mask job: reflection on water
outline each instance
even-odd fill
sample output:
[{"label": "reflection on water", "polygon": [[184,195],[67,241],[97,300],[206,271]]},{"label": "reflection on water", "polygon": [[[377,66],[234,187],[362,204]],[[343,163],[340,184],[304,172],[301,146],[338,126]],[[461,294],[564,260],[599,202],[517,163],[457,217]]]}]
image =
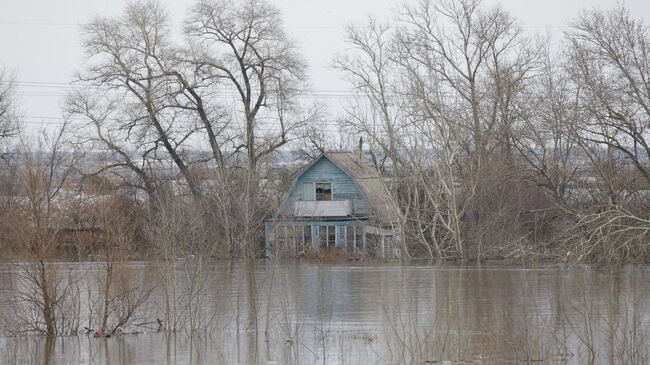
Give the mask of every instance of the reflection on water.
[{"label": "reflection on water", "polygon": [[[274,364],[297,363],[301,364],[432,363],[442,361],[482,363],[554,362],[561,363],[645,363],[649,360],[650,322],[649,270],[640,266],[612,271],[583,268],[560,269],[556,268],[527,269],[495,266],[456,266],[448,264],[414,263],[408,265],[355,263],[332,265],[292,262],[268,262],[254,264],[211,262],[204,265],[199,278],[193,262],[179,262],[174,270],[175,308],[171,316],[163,285],[159,285],[138,314],[137,323],[165,318],[177,330],[173,333],[140,327],[149,333],[129,334],[99,339],[82,334],[49,341],[42,337],[0,337],[0,363],[51,364],[87,363],[110,364],[210,364],[221,363]],[[0,266],[0,289],[6,298],[16,285],[12,265]],[[94,267],[88,264],[67,264],[66,269],[84,273],[81,278],[90,278]],[[142,278],[160,269],[155,264],[132,263]],[[81,326],[84,325],[86,303],[93,299],[81,296]],[[12,314],[2,307],[0,314],[7,321]]]}]

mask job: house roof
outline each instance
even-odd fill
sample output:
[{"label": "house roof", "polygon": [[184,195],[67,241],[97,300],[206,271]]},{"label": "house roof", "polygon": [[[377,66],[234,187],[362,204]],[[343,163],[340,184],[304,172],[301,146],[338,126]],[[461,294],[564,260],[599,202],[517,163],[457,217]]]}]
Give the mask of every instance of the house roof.
[{"label": "house roof", "polygon": [[[400,213],[390,193],[377,169],[368,166],[364,164],[350,152],[326,152],[314,161],[314,163],[322,158],[327,158],[352,178],[356,182],[367,201],[373,215],[374,219],[380,223],[388,225],[397,225],[400,221]],[[313,164],[309,164],[301,173],[307,170]]]}]

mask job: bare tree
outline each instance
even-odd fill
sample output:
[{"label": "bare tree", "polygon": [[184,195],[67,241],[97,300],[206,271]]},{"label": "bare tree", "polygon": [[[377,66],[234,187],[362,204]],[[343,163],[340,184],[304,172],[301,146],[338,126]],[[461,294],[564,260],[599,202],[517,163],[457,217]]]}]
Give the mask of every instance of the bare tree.
[{"label": "bare tree", "polygon": [[345,77],[353,88],[361,93],[362,98],[355,98],[353,103],[348,106],[346,114],[354,129],[369,137],[371,152],[376,152],[377,147],[390,160],[394,168],[398,168],[400,163],[400,150],[403,146],[403,134],[405,130],[406,119],[404,113],[404,106],[399,97],[399,75],[396,69],[397,64],[393,58],[392,30],[389,24],[370,17],[365,25],[352,24],[346,27],[345,41],[352,47],[346,53],[335,58],[333,63],[334,67],[344,73]]},{"label": "bare tree", "polygon": [[[497,223],[493,220],[495,207],[503,207],[504,200],[495,201],[494,196],[503,194],[504,182],[509,180],[516,184],[510,174],[513,167],[512,129],[518,123],[517,102],[525,99],[531,80],[539,75],[543,48],[523,35],[514,18],[500,7],[484,8],[479,1],[441,1],[421,0],[412,6],[404,6],[401,16],[403,27],[396,35],[396,60],[405,70],[404,77],[417,125],[431,123],[436,131],[438,140],[452,142],[444,144],[453,157],[440,159],[454,164],[452,169],[444,168],[445,176],[457,175],[453,184],[447,184],[447,191],[454,194],[458,207],[454,215],[464,211],[464,220],[474,222],[469,226],[480,250],[482,242]],[[434,150],[429,153],[445,155],[444,150]],[[462,256],[460,246],[456,243],[458,253]]]},{"label": "bare tree", "polygon": [[581,151],[574,155],[574,165],[582,173],[571,188],[582,197],[574,203],[572,214],[574,225],[567,233],[566,243],[571,249],[569,253],[575,261],[619,263],[636,258],[645,260],[647,256],[646,246],[648,227],[647,216],[647,192],[650,186],[648,131],[650,116],[650,39],[647,26],[641,21],[634,19],[625,7],[620,5],[608,11],[594,10],[584,11],[572,22],[572,29],[565,33],[567,42],[563,54],[565,60],[564,67],[574,103],[572,123],[568,123],[566,130],[570,138]]},{"label": "bare tree", "polygon": [[[245,150],[247,169],[243,178],[239,172],[226,178],[229,182],[238,181],[238,187],[226,183],[225,189],[235,191],[242,187],[240,191],[243,195],[226,194],[217,199],[225,204],[238,204],[244,207],[232,221],[234,226],[229,232],[242,231],[238,240],[241,246],[254,242],[261,232],[261,223],[265,214],[258,192],[261,177],[258,169],[260,162],[266,160],[277,150],[289,142],[296,131],[302,126],[318,117],[318,108],[304,109],[298,101],[299,92],[304,89],[305,65],[293,41],[288,37],[283,28],[280,14],[277,8],[262,0],[242,1],[199,1],[194,5],[186,22],[185,29],[190,42],[189,61],[195,68],[197,77],[205,82],[220,88],[222,93],[233,94],[236,101],[231,107],[233,118],[232,126],[227,129],[232,135],[229,140],[233,143],[231,154],[236,161]],[[251,244],[249,255],[256,255]]]},{"label": "bare tree", "polygon": [[[401,199],[397,205],[406,213],[406,219],[411,221],[413,227],[430,223],[418,216],[422,210],[416,208],[413,200],[414,184],[415,178],[420,170],[411,170],[409,164],[409,152],[407,146],[414,133],[413,120],[409,114],[408,103],[404,97],[403,71],[400,67],[395,50],[396,46],[393,36],[393,29],[390,24],[370,17],[365,24],[351,24],[346,29],[346,41],[351,47],[346,54],[336,57],[333,63],[334,67],[342,72],[349,83],[359,93],[346,108],[345,117],[349,124],[348,129],[360,134],[361,138],[366,137],[370,147],[370,152],[374,165],[387,176],[393,177],[395,182],[393,190],[400,193],[395,195]],[[417,233],[408,238],[424,244],[428,253],[432,255],[427,239]],[[401,232],[403,255],[409,256],[405,233]]]},{"label": "bare tree", "polygon": [[[17,166],[15,154],[11,154],[7,143],[10,138],[17,135],[19,131],[17,120],[15,100],[14,97],[15,87],[13,83],[13,78],[4,68],[0,68],[0,180],[0,192],[2,208],[0,214],[0,245],[10,246],[14,238],[11,236],[12,216],[12,212],[16,207],[19,183],[15,179]],[[9,253],[9,250],[5,249],[5,255]]]},{"label": "bare tree", "polygon": [[[187,91],[187,87],[180,82],[178,74],[172,71],[175,48],[171,42],[168,16],[157,2],[148,1],[129,4],[120,18],[97,18],[84,26],[84,48],[90,60],[90,66],[78,75],[78,79],[92,86],[96,92],[115,97],[120,99],[121,115],[117,119],[119,123],[113,127],[123,133],[126,139],[137,145],[148,144],[145,150],[150,151],[160,159],[170,159],[185,181],[189,190],[194,198],[198,200],[200,193],[198,183],[192,173],[190,167],[192,160],[187,154],[191,148],[189,142],[200,124],[192,112],[189,116],[185,109],[175,107],[178,95]],[[109,149],[114,145],[105,143]]]},{"label": "bare tree", "polygon": [[78,323],[78,316],[69,315],[68,311],[76,307],[70,302],[77,291],[75,278],[65,277],[52,261],[61,250],[64,239],[62,232],[67,223],[62,210],[70,196],[69,183],[75,172],[80,157],[74,145],[69,142],[67,135],[68,121],[53,136],[44,132],[37,145],[40,149],[34,150],[26,140],[22,142],[23,149],[20,158],[21,165],[17,171],[22,182],[21,190],[25,198],[16,214],[21,217],[21,224],[14,227],[17,231],[14,249],[25,259],[19,265],[20,279],[24,281],[25,290],[17,293],[13,302],[28,327],[25,331],[35,331],[51,336],[64,334],[69,330],[75,330]]},{"label": "bare tree", "polygon": [[321,123],[311,123],[301,128],[299,135],[298,144],[294,144],[297,159],[304,160],[315,159],[321,154],[326,151],[349,151],[355,149],[358,144],[358,140],[354,138],[358,136],[357,129],[353,123],[341,117],[335,124]]},{"label": "bare tree", "polygon": [[13,77],[5,70],[0,68],[0,141],[3,145],[0,145],[0,154],[4,153],[3,149],[5,149],[4,142],[7,138],[16,136],[19,131],[15,106]]},{"label": "bare tree", "polygon": [[582,212],[576,215],[575,224],[568,229],[563,240],[567,248],[567,255],[572,261],[598,264],[619,265],[628,262],[647,262],[650,256],[650,251],[647,244],[650,233],[650,220],[619,206],[600,207],[590,212]]},{"label": "bare tree", "polygon": [[[90,324],[90,328],[94,328],[97,335],[106,336],[116,334],[134,321],[138,316],[138,311],[148,298],[154,287],[146,282],[139,282],[137,269],[129,265],[129,257],[136,245],[136,211],[123,199],[116,194],[111,194],[94,206],[97,208],[96,219],[102,228],[102,234],[99,251],[102,262],[98,265],[102,268],[95,275],[96,295],[91,295],[91,306],[89,323],[95,321],[96,326]],[[91,293],[95,290],[89,289]]]},{"label": "bare tree", "polygon": [[577,159],[580,154],[580,146],[574,135],[572,125],[579,117],[576,101],[568,78],[559,65],[553,63],[549,56],[544,67],[543,77],[538,78],[537,87],[529,89],[530,93],[528,100],[515,100],[515,107],[518,122],[512,134],[513,148],[517,150],[519,156],[532,170],[531,179],[538,185],[550,193],[557,202],[568,208],[573,204],[571,187],[575,185],[579,172]]},{"label": "bare tree", "polygon": [[[263,219],[258,209],[258,165],[290,140],[300,127],[318,117],[319,108],[303,109],[296,97],[303,87],[305,66],[293,42],[282,29],[280,14],[276,8],[262,1],[236,2],[219,2],[199,1],[193,7],[185,26],[187,44],[172,42],[168,16],[158,2],[142,1],[128,5],[123,14],[116,18],[98,18],[86,25],[84,46],[90,59],[90,66],[79,75],[81,86],[90,85],[95,93],[101,93],[101,97],[87,93],[78,93],[72,96],[69,104],[73,113],[87,121],[91,132],[88,142],[109,152],[110,161],[99,170],[130,177],[136,186],[145,190],[151,199],[163,183],[154,171],[164,166],[168,159],[179,172],[196,202],[200,202],[199,196],[205,197],[201,184],[219,186],[209,199],[218,211],[226,242],[229,248],[236,239],[242,245],[253,240],[260,231],[259,223]],[[235,169],[245,150],[248,170]],[[233,213],[228,206],[242,203],[247,208]],[[229,93],[235,94],[238,102],[230,103]],[[206,156],[202,148],[208,146],[210,154]],[[217,174],[208,170],[216,165]],[[237,123],[243,120],[243,128]]]},{"label": "bare tree", "polygon": [[305,63],[299,55],[296,46],[283,29],[279,10],[268,2],[261,0],[231,1],[214,1],[204,0],[195,4],[186,23],[186,31],[193,45],[193,61],[204,80],[225,84],[226,89],[235,93],[238,105],[234,108],[241,116],[245,136],[235,146],[235,151],[246,150],[248,168],[251,173],[256,172],[258,161],[288,142],[292,131],[305,121],[296,115],[298,104],[296,100],[305,78]]},{"label": "bare tree", "polygon": [[[423,0],[403,7],[398,24],[394,27],[371,18],[365,28],[357,25],[348,27],[346,39],[352,46],[352,52],[335,60],[335,67],[343,71],[353,87],[364,96],[348,112],[351,120],[392,162],[392,171],[397,178],[403,210],[414,214],[407,218],[414,229],[412,233],[417,242],[434,245],[437,255],[448,256],[451,250],[458,256],[465,256],[463,230],[473,226],[480,245],[492,210],[493,180],[504,180],[513,165],[513,128],[519,120],[515,105],[523,100],[531,79],[539,73],[543,48],[523,36],[513,17],[499,7],[484,8],[479,1],[441,1]],[[475,221],[474,225],[460,224],[470,220]]]},{"label": "bare tree", "polygon": [[143,141],[129,144],[122,141],[123,134],[120,128],[123,124],[123,116],[119,114],[118,100],[100,102],[97,97],[79,92],[68,97],[68,109],[72,116],[78,116],[88,122],[86,127],[89,131],[88,135],[82,135],[81,142],[89,148],[106,152],[105,163],[87,172],[88,176],[95,176],[108,173],[117,178],[126,186],[142,189],[147,195],[151,206],[155,207],[160,189],[160,178],[155,175],[156,167],[163,169],[156,157],[157,144],[153,142]]},{"label": "bare tree", "polygon": [[597,144],[604,153],[609,153],[613,159],[626,161],[631,164],[645,181],[640,188],[648,188],[650,183],[650,172],[648,161],[650,150],[648,135],[650,116],[650,38],[647,27],[642,21],[634,20],[625,7],[619,6],[609,11],[585,11],[573,22],[572,30],[566,33],[569,44],[566,50],[568,72],[574,82],[580,109],[580,123],[576,125],[578,135],[583,141]]},{"label": "bare tree", "polygon": [[153,257],[159,263],[158,267],[160,278],[159,282],[165,298],[163,303],[165,330],[170,333],[185,331],[189,333],[208,328],[215,314],[210,314],[205,302],[212,276],[209,272],[210,267],[206,261],[216,253],[215,247],[210,242],[211,238],[209,229],[203,222],[202,218],[205,214],[202,208],[192,204],[178,204],[173,202],[156,213],[155,217],[157,224],[146,227],[146,232],[154,243]]}]

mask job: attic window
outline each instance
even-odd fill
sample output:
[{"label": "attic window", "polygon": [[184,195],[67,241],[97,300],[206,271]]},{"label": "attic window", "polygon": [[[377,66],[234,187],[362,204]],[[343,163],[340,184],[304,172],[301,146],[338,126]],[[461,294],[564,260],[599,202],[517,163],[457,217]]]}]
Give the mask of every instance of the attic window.
[{"label": "attic window", "polygon": [[328,201],[332,200],[332,196],[331,183],[316,183],[316,200],[319,201]]}]

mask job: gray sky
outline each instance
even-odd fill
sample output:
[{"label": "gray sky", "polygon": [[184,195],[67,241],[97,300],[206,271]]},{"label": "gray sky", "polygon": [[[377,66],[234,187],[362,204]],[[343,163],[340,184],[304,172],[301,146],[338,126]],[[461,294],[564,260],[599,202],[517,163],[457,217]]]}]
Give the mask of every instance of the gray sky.
[{"label": "gray sky", "polygon": [[[41,124],[56,123],[61,116],[61,104],[66,87],[74,72],[82,66],[83,58],[81,49],[79,24],[85,23],[95,15],[116,15],[120,13],[126,0],[3,0],[0,15],[0,64],[15,72],[19,90],[19,105],[28,129],[34,128]],[[346,46],[342,39],[344,24],[355,21],[363,21],[367,15],[390,18],[393,10],[405,1],[401,0],[270,0],[282,10],[287,31],[298,40],[301,49],[310,66],[310,81],[316,93],[331,93],[330,100],[343,102],[341,94],[348,88],[339,73],[330,68],[330,61],[335,54],[345,51]],[[526,31],[545,33],[548,29],[557,39],[569,21],[583,8],[610,8],[616,6],[617,0],[502,0],[485,0],[486,5],[500,3],[517,18]],[[162,0],[178,26],[193,0]],[[624,2],[634,16],[643,18],[650,25],[650,0],[628,0]]]}]

